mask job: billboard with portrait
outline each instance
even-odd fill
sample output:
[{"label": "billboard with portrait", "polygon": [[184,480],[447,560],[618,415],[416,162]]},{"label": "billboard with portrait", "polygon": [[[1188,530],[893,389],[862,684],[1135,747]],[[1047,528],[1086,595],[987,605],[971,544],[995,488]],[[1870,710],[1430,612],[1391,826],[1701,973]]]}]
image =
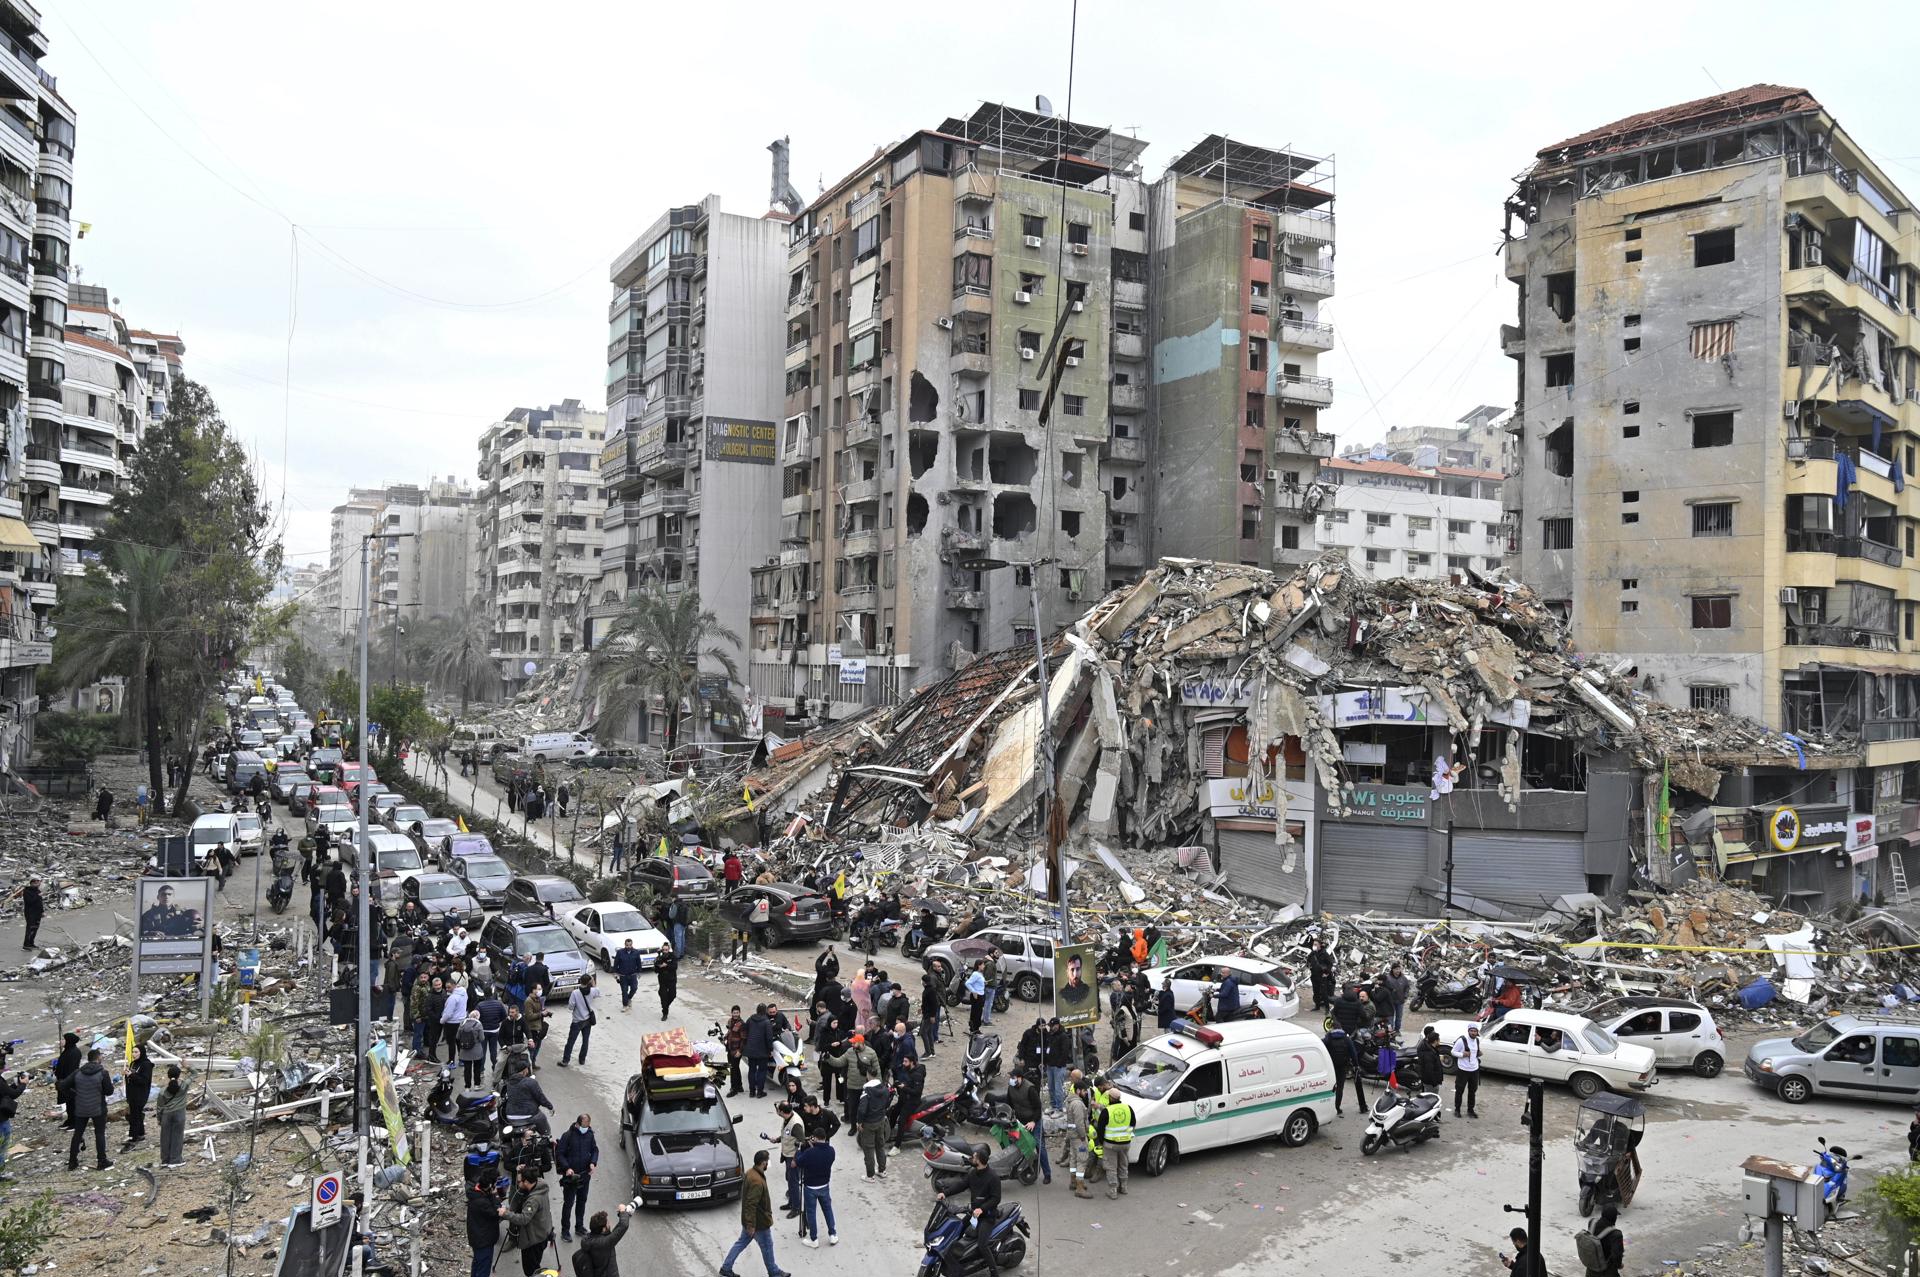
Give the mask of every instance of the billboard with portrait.
[{"label": "billboard with portrait", "polygon": [[1054,971],[1055,1012],[1064,1028],[1092,1027],[1099,1022],[1100,1001],[1094,977],[1095,946],[1089,943],[1055,947]]},{"label": "billboard with portrait", "polygon": [[195,974],[205,971],[211,948],[212,879],[204,877],[143,877],[136,882],[135,970],[138,975]]}]

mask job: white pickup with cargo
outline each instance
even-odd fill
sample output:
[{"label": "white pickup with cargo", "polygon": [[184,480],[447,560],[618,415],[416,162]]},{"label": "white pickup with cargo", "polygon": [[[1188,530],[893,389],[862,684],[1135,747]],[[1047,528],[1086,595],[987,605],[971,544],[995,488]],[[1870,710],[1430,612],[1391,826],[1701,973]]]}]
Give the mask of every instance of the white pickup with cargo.
[{"label": "white pickup with cargo", "polygon": [[545,732],[521,737],[520,753],[536,762],[587,757],[597,751],[591,736],[577,732]]},{"label": "white pickup with cargo", "polygon": [[479,759],[489,759],[496,751],[509,747],[509,742],[489,726],[482,724],[463,723],[454,725],[448,747],[457,755],[469,754]]},{"label": "white pickup with cargo", "polygon": [[1150,1175],[1160,1175],[1178,1154],[1273,1137],[1289,1148],[1302,1145],[1335,1113],[1333,1065],[1319,1036],[1286,1021],[1252,1020],[1203,1027],[1183,1019],[1175,1021],[1170,1032],[1143,1042],[1114,1065],[1109,1075],[1134,1113],[1134,1135],[1128,1158]]}]

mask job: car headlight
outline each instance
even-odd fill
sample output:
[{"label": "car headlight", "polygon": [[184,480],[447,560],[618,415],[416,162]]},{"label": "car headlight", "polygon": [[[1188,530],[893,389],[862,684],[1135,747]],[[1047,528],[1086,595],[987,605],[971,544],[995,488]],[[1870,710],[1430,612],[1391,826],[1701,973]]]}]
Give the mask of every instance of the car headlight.
[{"label": "car headlight", "polygon": [[1774,1059],[1771,1057],[1766,1057],[1759,1061],[1758,1068],[1764,1072],[1770,1072],[1774,1071]]}]

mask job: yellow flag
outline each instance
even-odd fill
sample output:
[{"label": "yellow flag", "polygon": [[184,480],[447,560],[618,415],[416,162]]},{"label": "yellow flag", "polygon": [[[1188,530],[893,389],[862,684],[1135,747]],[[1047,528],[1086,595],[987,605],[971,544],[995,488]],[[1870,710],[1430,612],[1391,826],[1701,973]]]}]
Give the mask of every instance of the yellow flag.
[{"label": "yellow flag", "polygon": [[743,785],[743,797],[749,812],[755,811],[754,803],[750,785]]},{"label": "yellow flag", "polygon": [[834,882],[832,888],[834,895],[836,899],[844,898],[846,890],[846,879],[844,870],[839,873]]},{"label": "yellow flag", "polygon": [[127,1024],[125,1047],[126,1067],[131,1067],[136,1050],[136,1043],[133,1024],[131,1015]]},{"label": "yellow flag", "polygon": [[456,815],[456,823],[461,833],[466,833],[470,831],[464,820],[464,816]]},{"label": "yellow flag", "polygon": [[660,857],[665,858],[669,856],[669,849],[666,837],[662,835],[657,848],[657,853]]}]

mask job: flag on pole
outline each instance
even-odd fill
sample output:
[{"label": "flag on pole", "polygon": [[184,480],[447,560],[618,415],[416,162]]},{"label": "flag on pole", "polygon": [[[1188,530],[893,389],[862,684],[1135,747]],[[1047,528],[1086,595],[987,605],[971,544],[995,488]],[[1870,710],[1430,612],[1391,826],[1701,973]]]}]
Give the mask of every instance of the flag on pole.
[{"label": "flag on pole", "polygon": [[125,1062],[127,1067],[131,1068],[136,1049],[136,1043],[132,1018],[130,1014],[127,1024],[125,1044]]},{"label": "flag on pole", "polygon": [[1670,840],[1671,799],[1669,765],[1664,759],[1658,805],[1656,830],[1664,849]]},{"label": "flag on pole", "polygon": [[470,831],[465,821],[463,816],[456,815],[456,823],[461,833],[466,833]]},{"label": "flag on pole", "polygon": [[660,857],[665,858],[669,856],[670,852],[668,842],[664,834],[660,838],[656,853]]},{"label": "flag on pole", "polygon": [[846,891],[846,876],[843,869],[837,876],[831,887],[835,898],[840,899],[844,898]]},{"label": "flag on pole", "polygon": [[1155,940],[1149,951],[1149,964],[1158,967],[1167,965],[1169,958],[1168,946],[1164,936]]}]

